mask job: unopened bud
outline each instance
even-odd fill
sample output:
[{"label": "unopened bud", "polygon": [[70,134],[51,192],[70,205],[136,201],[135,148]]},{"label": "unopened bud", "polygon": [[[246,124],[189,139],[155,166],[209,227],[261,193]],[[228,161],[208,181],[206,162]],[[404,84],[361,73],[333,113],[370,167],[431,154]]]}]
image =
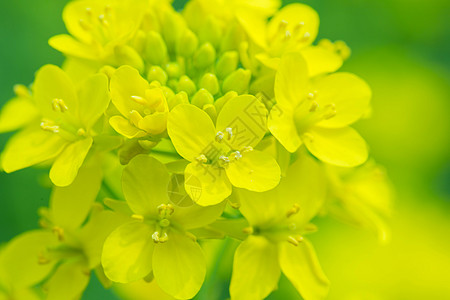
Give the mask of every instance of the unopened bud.
[{"label": "unopened bud", "polygon": [[197,90],[195,83],[187,76],[183,75],[184,76],[181,76],[177,84],[177,89],[176,87],[177,92],[181,92],[182,91],[186,92],[188,96],[190,96],[194,95]]},{"label": "unopened bud", "polygon": [[232,73],[225,79],[223,83],[222,90],[225,94],[226,93],[230,91],[234,91],[238,93],[239,94],[245,94],[248,90],[251,78],[251,72],[250,70],[238,69]]},{"label": "unopened bud", "polygon": [[160,67],[158,66],[152,66],[149,70],[147,76],[148,81],[151,82],[156,80],[157,81],[163,85],[164,85],[167,83],[168,77],[167,73]]},{"label": "unopened bud", "polygon": [[191,57],[195,52],[198,46],[198,39],[196,35],[191,31],[187,29],[186,29],[178,41],[177,46],[177,54],[184,57]]},{"label": "unopened bud", "polygon": [[201,78],[200,82],[199,87],[208,90],[212,95],[216,95],[219,91],[219,85],[217,77],[213,74],[211,73],[207,73]]},{"label": "unopened bud", "polygon": [[202,109],[205,105],[214,103],[214,99],[212,95],[207,90],[202,88],[194,95],[191,101],[192,104]]},{"label": "unopened bud", "polygon": [[212,65],[214,62],[216,58],[216,52],[213,46],[209,43],[205,43],[196,51],[193,62],[195,67],[199,69],[204,69]]},{"label": "unopened bud", "polygon": [[145,57],[151,64],[156,65],[163,65],[167,59],[167,47],[165,43],[160,34],[154,31],[150,31],[147,35],[147,40],[145,50]]},{"label": "unopened bud", "polygon": [[134,49],[129,46],[125,45],[119,45],[114,48],[114,53],[117,60],[120,65],[129,65],[137,69],[141,72],[143,71],[144,67],[144,63],[140,55]]},{"label": "unopened bud", "polygon": [[219,59],[216,65],[216,72],[217,76],[221,79],[225,78],[227,76],[237,69],[239,57],[237,52],[235,51],[228,51],[223,54]]}]

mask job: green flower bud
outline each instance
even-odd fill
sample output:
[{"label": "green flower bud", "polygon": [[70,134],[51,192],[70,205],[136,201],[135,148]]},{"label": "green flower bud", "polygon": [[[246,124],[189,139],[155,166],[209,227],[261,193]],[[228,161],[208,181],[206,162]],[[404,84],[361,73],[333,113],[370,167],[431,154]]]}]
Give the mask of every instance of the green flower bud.
[{"label": "green flower bud", "polygon": [[238,53],[235,51],[228,51],[223,54],[219,59],[216,65],[216,73],[218,77],[218,78],[223,79],[237,69],[238,65],[239,57]]},{"label": "green flower bud", "polygon": [[198,39],[196,35],[191,31],[187,29],[186,29],[178,41],[177,46],[177,54],[184,57],[191,57],[195,52],[198,46]]},{"label": "green flower bud", "polygon": [[141,72],[144,70],[144,62],[141,57],[134,49],[129,46],[125,45],[119,45],[114,48],[114,53],[116,58],[119,65],[129,65],[137,69]]},{"label": "green flower bud", "polygon": [[179,80],[176,88],[177,92],[185,91],[186,92],[188,96],[192,96],[197,90],[195,83],[187,76],[186,75],[182,75]]},{"label": "green flower bud", "polygon": [[212,65],[214,62],[216,58],[216,52],[214,47],[209,43],[205,43],[196,51],[193,62],[195,67],[199,69],[204,69]]},{"label": "green flower bud", "polygon": [[165,43],[160,34],[154,31],[150,31],[147,35],[147,40],[145,50],[145,57],[151,64],[156,65],[163,65],[167,59],[168,54],[167,53],[167,48]]},{"label": "green flower bud", "polygon": [[200,108],[202,109],[205,105],[214,103],[214,98],[209,91],[203,88],[202,88],[194,95],[191,101],[191,104],[195,105]]},{"label": "green flower bud", "polygon": [[181,35],[185,28],[185,25],[182,17],[174,11],[166,10],[162,18],[161,31],[170,53],[174,53],[176,49],[176,45],[177,41]]},{"label": "green flower bud", "polygon": [[209,16],[206,21],[204,26],[200,28],[199,33],[199,38],[202,43],[208,42],[210,43],[216,48],[219,46],[222,34],[222,30],[220,25],[218,21],[211,16]]},{"label": "green flower bud", "polygon": [[179,64],[175,62],[171,62],[166,65],[166,71],[169,78],[178,78],[180,77],[182,72],[181,73],[181,68]]},{"label": "green flower bud", "polygon": [[167,83],[168,77],[167,73],[160,67],[158,66],[152,66],[149,70],[147,76],[147,80],[150,82],[155,80],[159,82],[163,85],[164,85]]},{"label": "green flower bud", "polygon": [[209,91],[212,95],[216,95],[219,91],[219,85],[217,77],[214,74],[210,73],[206,73],[201,79],[199,84],[199,88],[203,88]]},{"label": "green flower bud", "polygon": [[235,91],[239,94],[243,94],[247,92],[248,90],[251,77],[251,70],[239,69],[229,75],[224,81],[222,86],[222,90],[225,94],[226,93],[230,91]]},{"label": "green flower bud", "polygon": [[176,105],[181,104],[189,104],[189,101],[187,93],[183,91],[182,91],[177,94],[176,94],[171,97],[167,98],[168,105],[170,110],[172,110]]}]

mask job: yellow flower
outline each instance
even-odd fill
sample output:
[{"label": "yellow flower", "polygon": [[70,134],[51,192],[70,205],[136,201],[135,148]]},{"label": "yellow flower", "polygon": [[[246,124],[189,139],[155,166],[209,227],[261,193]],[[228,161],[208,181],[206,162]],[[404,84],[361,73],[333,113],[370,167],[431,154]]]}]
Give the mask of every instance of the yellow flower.
[{"label": "yellow flower", "polygon": [[[3,107],[0,113],[0,133],[12,131],[20,129],[26,126],[39,117],[39,112],[31,96],[31,93],[28,88],[22,85],[15,85],[14,90],[16,96],[7,102]],[[20,116],[16,115],[20,111]]]},{"label": "yellow flower", "polygon": [[68,56],[80,58],[100,62],[113,64],[117,61],[116,55],[124,51],[133,51],[125,45],[133,36],[140,25],[147,1],[143,0],[131,0],[127,1],[113,0],[79,0],[68,3],[63,12],[63,19],[67,29],[71,35],[58,35],[51,38],[48,42],[52,47]]},{"label": "yellow flower", "polygon": [[319,21],[319,17],[316,11],[307,5],[297,3],[286,6],[276,13],[267,23],[263,20],[249,17],[247,18],[240,18],[240,22],[250,38],[255,43],[257,47],[249,47],[250,54],[256,58],[262,64],[271,69],[276,70],[280,63],[280,59],[285,53],[296,52],[302,54],[308,67],[310,77],[325,73],[333,72],[340,68],[343,62],[342,58],[334,48],[312,45],[318,33]]},{"label": "yellow flower", "polygon": [[363,116],[368,109],[371,96],[371,91],[368,85],[358,77],[349,73],[336,73],[311,80],[308,79],[308,70],[302,55],[295,53],[283,55],[275,80],[275,95],[277,103],[270,112],[268,124],[269,130],[288,151],[295,152],[303,143],[314,156],[325,162],[336,165],[349,167],[359,165],[365,162],[368,156],[368,150],[365,142],[357,132],[349,126]]},{"label": "yellow flower", "polygon": [[178,105],[170,112],[168,120],[168,133],[177,151],[182,157],[191,162],[185,169],[185,188],[190,197],[200,205],[212,205],[220,202],[230,195],[232,190],[231,186],[239,187],[260,192],[272,189],[280,182],[280,168],[274,159],[268,154],[253,149],[263,137],[266,132],[266,125],[267,109],[252,95],[242,95],[230,99],[221,109],[215,126],[208,114],[193,105],[186,104]]},{"label": "yellow flower", "polygon": [[126,283],[138,280],[152,274],[160,287],[167,293],[178,299],[190,299],[197,293],[203,282],[206,271],[206,264],[202,249],[189,230],[207,225],[217,219],[223,211],[225,203],[205,208],[194,204],[188,207],[179,207],[170,202],[167,190],[170,178],[169,174],[163,164],[150,156],[140,155],[131,160],[125,169],[122,177],[123,191],[127,202],[133,214],[130,221],[120,226],[110,234],[104,245],[102,257],[102,265],[108,278],[115,282]]},{"label": "yellow flower", "polygon": [[329,202],[327,206],[327,210],[330,215],[344,222],[353,224],[370,230],[376,233],[380,242],[385,242],[389,240],[389,229],[385,219],[391,215],[393,195],[392,188],[385,172],[372,161],[368,161],[366,164],[354,169],[343,168],[326,165],[326,169],[330,185]]},{"label": "yellow flower", "polygon": [[149,135],[155,136],[161,134],[166,131],[167,117],[169,109],[163,90],[158,85],[150,84],[140,76],[137,70],[128,66],[123,66],[116,70],[111,79],[111,95],[113,103],[123,116],[112,116],[109,121],[112,127],[119,133],[130,139],[142,137]]},{"label": "yellow flower", "polygon": [[289,169],[286,177],[282,179],[279,186],[270,191],[262,193],[255,193],[239,189],[239,197],[241,201],[240,211],[252,226],[244,230],[251,235],[240,244],[234,256],[233,271],[230,287],[231,300],[248,299],[258,300],[266,298],[277,286],[281,270],[305,300],[314,300],[325,299],[328,292],[329,283],[320,266],[314,250],[310,242],[305,239],[303,235],[315,230],[315,226],[309,223],[322,207],[326,193],[326,182],[323,171],[319,165],[306,153],[302,153],[298,159]]},{"label": "yellow flower", "polygon": [[12,137],[7,144],[1,157],[2,167],[8,173],[50,160],[54,160],[50,173],[50,177],[53,183],[58,186],[66,186],[72,183],[85,159],[93,143],[93,138],[96,134],[93,128],[95,124],[103,114],[109,103],[108,81],[106,76],[102,74],[96,74],[86,79],[77,89],[65,73],[58,67],[51,65],[46,65],[38,71],[33,87],[33,97],[42,119],[41,124],[32,124]]}]

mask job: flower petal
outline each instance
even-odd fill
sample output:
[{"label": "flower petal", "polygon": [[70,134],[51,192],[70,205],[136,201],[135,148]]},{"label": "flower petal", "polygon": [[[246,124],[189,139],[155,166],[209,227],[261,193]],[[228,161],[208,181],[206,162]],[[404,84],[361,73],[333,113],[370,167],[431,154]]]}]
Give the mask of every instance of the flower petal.
[{"label": "flower petal", "polygon": [[92,60],[96,60],[99,58],[99,54],[96,49],[88,45],[82,43],[78,41],[71,36],[65,34],[62,34],[51,37],[48,42],[51,47],[69,56],[78,57],[84,59]]},{"label": "flower petal", "polygon": [[90,137],[85,138],[69,144],[58,156],[52,166],[50,173],[50,178],[55,185],[61,187],[70,185],[73,182],[77,175],[80,167],[81,167],[92,145],[93,141],[94,140]]},{"label": "flower petal", "polygon": [[337,70],[342,66],[343,62],[342,58],[334,52],[318,46],[309,46],[309,47],[302,49],[301,53],[306,61],[310,77],[313,77],[322,74],[335,72]]},{"label": "flower petal", "polygon": [[315,39],[317,35],[319,26],[319,17],[316,11],[308,5],[297,3],[286,6],[277,12],[269,22],[267,29],[267,37],[273,37],[279,34],[285,34],[285,32],[280,32],[279,30],[281,22],[287,22],[287,28],[291,33],[295,32],[295,27],[302,23],[304,24],[299,29],[302,34],[307,34],[307,39],[306,37],[299,42],[295,44],[296,49],[289,49],[291,50],[295,50],[311,44]]},{"label": "flower petal", "polygon": [[231,299],[236,300],[258,300],[266,298],[271,292],[277,288],[280,275],[280,267],[277,258],[278,254],[276,245],[271,243],[263,237],[259,236],[250,236],[240,244],[236,251],[233,264],[233,271],[230,286],[230,291]]},{"label": "flower petal", "polygon": [[193,105],[187,104],[179,104],[169,113],[167,127],[168,133],[178,153],[184,158],[190,161],[194,161],[200,154],[202,154],[215,139],[216,131],[213,122],[207,113]]},{"label": "flower petal", "polygon": [[284,107],[294,109],[301,100],[303,100],[307,93],[308,79],[309,74],[306,61],[300,53],[289,53],[282,56],[278,69],[276,73],[274,89],[275,91],[275,96],[277,103]]},{"label": "flower petal", "polygon": [[139,104],[132,99],[133,96],[145,97],[145,90],[149,88],[148,82],[140,76],[139,71],[129,66],[125,65],[117,69],[112,76],[110,86],[112,102],[124,117],[129,117],[130,111],[135,110],[139,112],[143,110],[143,105]]},{"label": "flower petal", "polygon": [[183,228],[187,230],[195,228],[199,228],[205,226],[214,222],[220,217],[224,210],[226,204],[226,200],[216,205],[207,206],[207,207],[200,206],[194,203],[188,207],[176,207],[174,212],[171,218],[183,227]]},{"label": "flower petal", "polygon": [[79,261],[69,261],[60,265],[56,271],[53,275],[49,280],[47,284],[48,292],[46,299],[48,300],[75,299],[79,298],[85,289],[89,282],[90,276],[90,272],[86,265],[85,265]]},{"label": "flower petal", "polygon": [[155,246],[153,258],[153,271],[155,279],[161,289],[170,295],[178,299],[190,299],[194,297],[200,289],[204,280],[206,272],[206,260],[199,244],[186,236],[175,232],[170,232],[168,241]]},{"label": "flower petal", "polygon": [[14,135],[8,142],[2,154],[2,168],[8,173],[28,167],[29,167],[53,158],[60,154],[67,144],[67,142],[54,133],[44,131],[39,128],[35,128],[31,129],[26,129]]},{"label": "flower petal", "polygon": [[140,222],[130,222],[119,227],[110,234],[105,241],[101,260],[106,276],[113,281],[123,283],[127,283],[141,279],[147,275],[152,271],[152,258],[154,247],[154,243],[152,237],[154,230],[151,226],[146,223]]},{"label": "flower petal", "polygon": [[86,129],[90,129],[95,123],[104,113],[108,106],[110,101],[108,86],[108,78],[103,74],[95,74],[97,75],[90,76],[87,80],[83,82],[78,92],[78,99],[79,103],[78,112],[78,118],[86,128]]},{"label": "flower petal", "polygon": [[141,120],[139,122],[139,128],[140,128],[146,131],[147,133],[152,134],[159,134],[163,133],[166,129],[167,121],[167,115],[169,115],[165,112],[156,112],[154,113],[146,116]]},{"label": "flower petal", "polygon": [[364,140],[357,131],[350,127],[332,129],[313,127],[307,131],[307,133],[302,136],[302,138],[308,150],[315,156],[326,163],[346,167],[351,167],[359,165],[365,162],[368,157],[368,149]]},{"label": "flower petal", "polygon": [[195,162],[188,165],[185,170],[185,189],[191,199],[199,205],[204,206],[214,205],[221,202],[231,194],[231,185],[227,177],[224,169],[222,168],[210,165]]},{"label": "flower petal", "polygon": [[242,153],[242,157],[239,159],[231,162],[226,169],[226,173],[232,185],[238,187],[258,192],[262,192],[270,190],[277,186],[280,180],[281,174],[280,168],[274,158],[270,155],[254,149],[253,151]]},{"label": "flower petal", "polygon": [[78,175],[75,179],[72,184],[66,187],[54,187],[50,200],[50,213],[54,224],[63,228],[72,229],[77,229],[85,220],[91,209],[91,207],[96,198],[101,186],[102,180],[102,174],[100,166],[94,166],[90,167],[84,167],[80,169]]},{"label": "flower petal", "polygon": [[169,199],[168,192],[169,175],[167,170],[164,165],[155,158],[145,155],[138,155],[130,161],[123,171],[122,182],[123,191],[128,204],[135,213],[145,216],[157,216],[157,207],[161,204],[168,203]]},{"label": "flower petal", "polygon": [[319,105],[323,107],[327,105],[334,104],[336,112],[335,116],[329,119],[321,121],[317,126],[330,128],[343,127],[353,123],[362,117],[364,113],[366,113],[369,108],[369,104],[371,96],[371,90],[367,83],[355,75],[348,73],[335,73],[317,80],[313,85],[313,89],[317,91],[317,95],[314,99]]},{"label": "flower petal", "polygon": [[[247,146],[256,146],[267,131],[267,115],[268,113],[264,105],[255,97],[251,95],[241,95],[231,99],[223,106],[217,118],[216,126],[217,130],[221,131],[226,134],[222,141],[229,145],[230,148],[239,150]],[[232,135],[229,140],[226,132],[226,128],[232,128]]]},{"label": "flower petal", "polygon": [[12,99],[5,103],[1,110],[0,115],[0,133],[12,131],[19,129],[30,123],[37,118],[39,114],[37,108],[31,100],[27,98],[16,97]]},{"label": "flower petal", "polygon": [[[45,65],[39,69],[32,87],[33,92],[33,96],[39,109],[44,117],[48,118],[53,121],[57,122],[62,119],[73,117],[76,117],[76,113],[78,110],[78,103],[74,85],[68,75],[63,70],[56,66],[52,65]],[[59,99],[63,100],[68,109],[63,113],[57,112],[53,110],[52,103],[54,99]]]},{"label": "flower petal", "polygon": [[270,131],[277,140],[291,153],[296,151],[300,146],[302,142],[297,132],[296,126],[295,126],[293,113],[291,109],[287,108],[284,109],[281,105],[277,104],[272,109],[270,113],[268,123],[268,127]]},{"label": "flower petal", "polygon": [[297,246],[287,243],[287,242],[280,244],[279,251],[279,259],[282,271],[305,300],[317,300],[326,299],[329,288],[329,282],[320,265],[314,250],[310,242],[306,240]]},{"label": "flower petal", "polygon": [[130,121],[121,116],[112,116],[109,120],[110,125],[112,126],[115,131],[129,139],[135,138],[139,138],[144,136],[148,134],[145,131],[141,130],[130,124]]},{"label": "flower petal", "polygon": [[38,264],[38,256],[47,248],[56,244],[57,240],[51,232],[40,230],[33,230],[21,234],[10,241],[2,250],[0,258],[0,263],[2,267],[0,276],[2,277],[2,284],[10,284],[18,289],[23,288],[27,288],[40,282],[50,273],[54,266],[54,262],[50,262],[47,264]]}]

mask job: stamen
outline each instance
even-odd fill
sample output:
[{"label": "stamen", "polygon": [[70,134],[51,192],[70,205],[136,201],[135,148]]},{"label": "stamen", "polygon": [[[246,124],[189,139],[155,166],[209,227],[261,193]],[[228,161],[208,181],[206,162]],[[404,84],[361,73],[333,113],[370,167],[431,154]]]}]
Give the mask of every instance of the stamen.
[{"label": "stamen", "polygon": [[230,140],[233,136],[233,132],[232,128],[228,127],[224,130],[228,133],[228,140]]},{"label": "stamen", "polygon": [[38,258],[38,264],[43,265],[47,264],[51,262],[51,260],[42,253],[39,253]]},{"label": "stamen", "polygon": [[310,33],[309,32],[305,32],[302,38],[302,39],[306,41],[307,40],[310,38]]},{"label": "stamen", "polygon": [[80,136],[86,136],[86,133],[85,129],[81,128],[80,127],[77,131],[77,135]]},{"label": "stamen", "polygon": [[152,238],[154,242],[155,243],[159,243],[160,239],[160,235],[158,231],[156,231],[152,234]]},{"label": "stamen", "polygon": [[61,99],[56,98],[52,100],[52,107],[54,111],[59,112],[64,112],[68,110],[68,108],[64,101]]},{"label": "stamen", "polygon": [[163,219],[159,221],[159,225],[164,228],[170,226],[170,221],[167,219]]},{"label": "stamen", "polygon": [[129,117],[131,121],[131,123],[137,127],[138,127],[139,123],[143,118],[138,111],[134,110],[132,110],[131,112],[130,110],[130,115]]},{"label": "stamen", "polygon": [[216,134],[215,138],[217,142],[221,142],[224,136],[224,133],[220,131],[219,130]]},{"label": "stamen", "polygon": [[253,227],[250,226],[250,227],[243,228],[242,231],[243,233],[248,234],[250,235],[254,233],[254,231]]},{"label": "stamen", "polygon": [[236,151],[234,152],[230,155],[230,159],[231,158],[235,160],[238,160],[242,158],[242,153],[241,155],[240,151]]},{"label": "stamen", "polygon": [[303,134],[302,137],[303,139],[307,139],[311,142],[314,142],[314,136],[311,134],[307,132]]},{"label": "stamen", "polygon": [[79,19],[79,21],[78,21],[81,28],[86,31],[90,31],[92,28],[90,24],[86,21],[83,19]]},{"label": "stamen", "polygon": [[159,238],[159,243],[163,243],[167,242],[169,238],[166,232],[163,232],[162,236],[160,237]]},{"label": "stamen", "polygon": [[313,101],[311,105],[309,110],[310,112],[314,112],[318,109],[319,105],[316,101]]},{"label": "stamen", "polygon": [[86,10],[86,14],[89,16],[92,16],[92,8],[90,7],[86,7],[85,12]]},{"label": "stamen", "polygon": [[287,211],[286,215],[288,218],[292,216],[293,215],[297,214],[300,210],[300,208],[299,204],[295,203],[292,208],[291,208]]},{"label": "stamen", "polygon": [[132,97],[131,95],[132,100],[139,104],[143,105],[147,105],[147,100],[144,98],[140,96],[133,95]]},{"label": "stamen", "polygon": [[208,161],[207,157],[203,154],[202,154],[197,157],[196,158],[197,161],[201,163],[206,163]]},{"label": "stamen", "polygon": [[288,237],[287,241],[295,246],[298,246],[299,244],[298,240],[294,237],[292,236],[288,236]]},{"label": "stamen", "polygon": [[63,241],[64,239],[64,229],[60,227],[56,226],[52,229],[52,231],[57,237],[59,241]]},{"label": "stamen", "polygon": [[195,235],[189,232],[185,232],[185,235],[192,240],[192,241],[197,242],[197,239]]},{"label": "stamen", "polygon": [[285,39],[287,40],[291,38],[291,36],[292,36],[290,31],[288,30],[286,30],[285,35]]},{"label": "stamen", "polygon": [[44,129],[42,130],[47,131],[55,133],[59,133],[60,129],[61,128],[50,121],[46,120],[43,120],[40,124],[41,129]]},{"label": "stamen", "polygon": [[253,147],[249,146],[247,146],[241,149],[242,154],[243,153],[245,153],[253,151]]},{"label": "stamen", "polygon": [[315,92],[310,92],[309,94],[308,92],[307,98],[311,100],[315,98],[316,94]]},{"label": "stamen", "polygon": [[226,164],[228,164],[230,161],[229,157],[227,157],[223,155],[222,154],[219,158],[219,160]]},{"label": "stamen", "polygon": [[133,214],[131,217],[131,218],[136,220],[139,221],[144,221],[144,216],[137,214]]},{"label": "stamen", "polygon": [[13,88],[15,94],[19,97],[30,97],[30,92],[28,88],[24,85],[20,84],[15,84]]}]

